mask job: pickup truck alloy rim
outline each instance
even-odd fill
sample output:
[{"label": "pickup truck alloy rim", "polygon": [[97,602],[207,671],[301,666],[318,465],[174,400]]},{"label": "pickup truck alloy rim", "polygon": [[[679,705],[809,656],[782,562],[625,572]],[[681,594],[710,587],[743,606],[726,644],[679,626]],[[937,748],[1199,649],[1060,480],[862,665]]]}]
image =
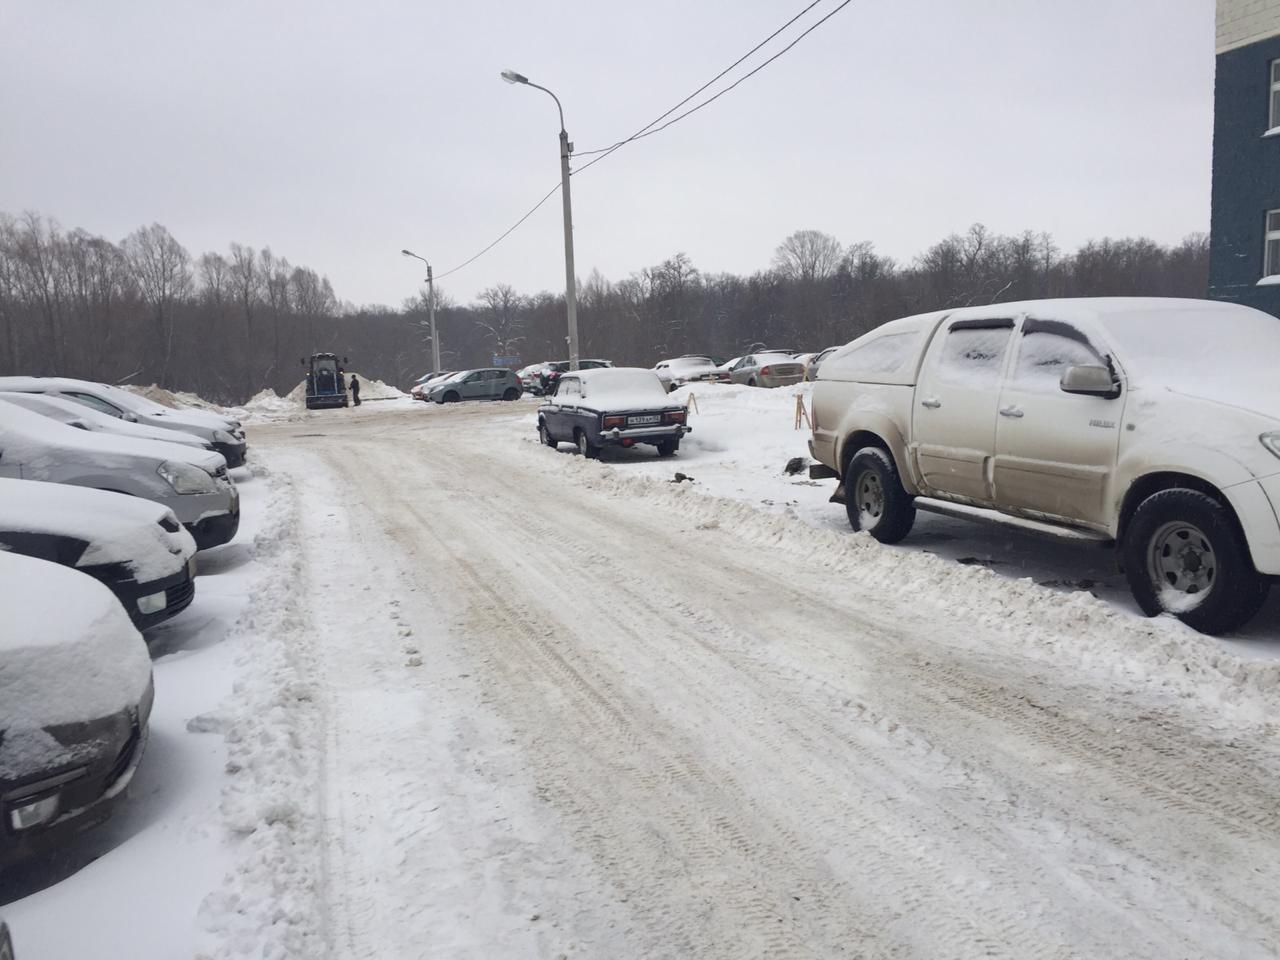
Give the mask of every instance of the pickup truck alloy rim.
[{"label": "pickup truck alloy rim", "polygon": [[873,470],[864,470],[857,477],[855,485],[855,496],[858,509],[861,529],[869,530],[876,526],[884,512],[885,496],[879,475]]},{"label": "pickup truck alloy rim", "polygon": [[1195,598],[1193,606],[1198,606],[1209,593],[1215,582],[1218,564],[1212,543],[1198,527],[1182,521],[1164,523],[1157,529],[1151,539],[1148,551],[1148,571],[1158,592],[1171,589],[1189,598]]}]

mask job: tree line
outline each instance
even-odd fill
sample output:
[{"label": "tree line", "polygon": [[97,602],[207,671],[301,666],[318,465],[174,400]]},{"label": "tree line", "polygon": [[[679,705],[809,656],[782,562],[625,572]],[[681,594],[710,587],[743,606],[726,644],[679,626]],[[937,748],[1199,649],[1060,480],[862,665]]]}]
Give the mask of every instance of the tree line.
[{"label": "tree line", "polygon": [[[397,307],[358,307],[338,299],[328,278],[270,251],[232,243],[225,253],[207,252],[195,258],[160,224],[141,227],[119,242],[62,227],[39,214],[0,215],[0,374],[61,375],[115,383],[161,384],[225,403],[240,403],[265,387],[285,394],[302,379],[298,358],[323,350],[350,357],[350,368],[403,387],[427,370],[430,354],[427,291]],[[1171,246],[1143,238],[1101,239],[1064,254],[1047,233],[996,234],[977,223],[966,232],[945,237],[908,262],[897,262],[864,241],[846,245],[820,231],[801,230],[783,240],[769,266],[748,276],[701,272],[683,252],[614,282],[595,272],[579,282],[578,309],[581,355],[641,366],[686,353],[739,355],[759,344],[814,351],[849,340],[895,317],[937,309],[1035,298],[1128,295],[1204,297],[1208,281],[1208,237],[1198,232]],[[489,365],[494,356],[518,356],[526,363],[566,357],[564,293],[523,294],[502,282],[482,291],[473,303],[459,305],[437,286],[437,323],[443,364],[450,369]]]}]

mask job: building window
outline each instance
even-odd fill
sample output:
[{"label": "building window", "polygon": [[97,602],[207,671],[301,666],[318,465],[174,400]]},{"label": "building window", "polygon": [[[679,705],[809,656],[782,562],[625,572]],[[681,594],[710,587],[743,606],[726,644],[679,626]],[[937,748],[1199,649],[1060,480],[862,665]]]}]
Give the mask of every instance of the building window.
[{"label": "building window", "polygon": [[1269,129],[1273,130],[1280,129],[1280,60],[1273,60],[1270,66],[1270,116]]},{"label": "building window", "polygon": [[1275,277],[1280,278],[1280,209],[1267,212],[1264,257],[1264,277]]}]

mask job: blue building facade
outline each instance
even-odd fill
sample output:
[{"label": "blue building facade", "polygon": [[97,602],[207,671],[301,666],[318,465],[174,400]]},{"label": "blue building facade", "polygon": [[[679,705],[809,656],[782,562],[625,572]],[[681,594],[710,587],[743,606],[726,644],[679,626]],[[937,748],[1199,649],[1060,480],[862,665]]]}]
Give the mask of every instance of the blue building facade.
[{"label": "blue building facade", "polygon": [[1253,306],[1280,317],[1280,0],[1219,0],[1217,8],[1217,39],[1209,297]]}]

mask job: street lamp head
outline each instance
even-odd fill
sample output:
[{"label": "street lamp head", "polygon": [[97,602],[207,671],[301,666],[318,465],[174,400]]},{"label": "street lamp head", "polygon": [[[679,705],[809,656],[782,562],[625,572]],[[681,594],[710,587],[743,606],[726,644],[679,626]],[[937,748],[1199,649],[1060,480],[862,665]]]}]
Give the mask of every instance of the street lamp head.
[{"label": "street lamp head", "polygon": [[402,249],[401,253],[406,256],[413,257],[417,256],[407,249]]},{"label": "street lamp head", "polygon": [[501,71],[501,76],[504,81],[513,84],[528,84],[528,78],[510,69]]}]

